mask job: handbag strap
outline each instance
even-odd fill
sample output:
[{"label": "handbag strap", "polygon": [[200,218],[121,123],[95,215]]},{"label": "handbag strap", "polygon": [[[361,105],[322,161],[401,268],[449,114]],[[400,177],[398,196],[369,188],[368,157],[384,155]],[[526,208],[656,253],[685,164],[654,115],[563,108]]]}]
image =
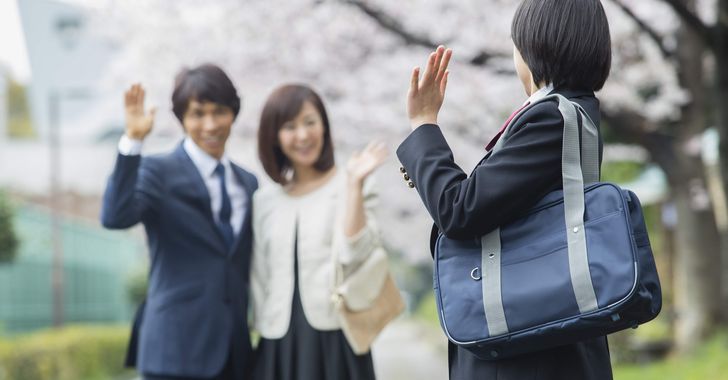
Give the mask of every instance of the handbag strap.
[{"label": "handbag strap", "polygon": [[582,113],[582,135],[585,145],[583,150],[593,149],[596,145],[597,149],[587,153],[592,156],[598,156],[598,141],[589,143],[586,140],[597,140],[596,128],[591,120],[581,107],[577,107],[563,96],[557,95],[559,102],[559,109],[564,119],[564,132],[562,154],[562,174],[564,201],[565,224],[567,236],[569,267],[572,285],[580,313],[585,313],[598,309],[597,301],[590,274],[584,225],[584,213],[585,209],[584,188],[585,177],[589,176],[588,180],[598,179],[598,168],[587,168],[586,164],[598,164],[598,157],[594,161],[588,160],[582,167],[579,139],[579,129],[577,113]]},{"label": "handbag strap", "polygon": [[[564,122],[562,150],[562,174],[564,201],[565,224],[567,236],[567,244],[571,282],[580,313],[596,310],[598,306],[594,289],[590,275],[584,227],[584,183],[599,182],[598,131],[593,121],[581,106],[559,94],[551,94],[525,108],[520,114],[543,101],[556,100]],[[481,237],[481,257],[483,302],[489,336],[505,335],[509,330],[506,321],[502,299],[501,276],[501,246],[500,227]],[[506,137],[519,117],[514,117],[505,130],[503,136],[493,148],[493,154],[501,148]],[[579,116],[581,120],[582,131],[580,145],[579,126]]]}]

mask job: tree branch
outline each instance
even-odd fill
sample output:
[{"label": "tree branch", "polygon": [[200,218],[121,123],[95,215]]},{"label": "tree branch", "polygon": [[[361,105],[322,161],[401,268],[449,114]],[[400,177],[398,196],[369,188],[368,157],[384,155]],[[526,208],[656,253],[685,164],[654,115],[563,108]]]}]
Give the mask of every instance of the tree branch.
[{"label": "tree branch", "polygon": [[[408,30],[393,17],[381,10],[376,9],[363,0],[343,0],[343,2],[354,6],[378,24],[384,29],[402,38],[406,44],[419,46],[434,50],[440,44],[426,36],[416,34]],[[491,58],[505,58],[509,55],[498,53],[493,53],[482,50],[467,61],[474,66],[484,66]]]},{"label": "tree branch", "polygon": [[675,11],[682,21],[697,33],[706,45],[712,49],[716,49],[713,36],[712,28],[708,26],[692,11],[680,0],[661,0],[667,4]]},{"label": "tree branch", "polygon": [[396,19],[381,11],[372,7],[364,1],[356,0],[344,0],[344,2],[354,6],[380,25],[384,29],[400,37],[409,45],[416,45],[433,49],[437,48],[438,44],[427,37],[414,34],[404,28]]},{"label": "tree branch", "polygon": [[651,158],[661,167],[668,177],[668,182],[673,183],[680,178],[680,166],[676,158],[675,145],[675,137],[660,131],[654,123],[648,120],[642,115],[635,112],[623,109],[611,112],[602,108],[601,117],[606,126],[618,135],[624,138],[628,142],[636,143],[644,147],[649,153]]},{"label": "tree branch", "polygon": [[669,59],[673,57],[674,52],[668,50],[663,43],[662,38],[653,28],[648,25],[641,19],[628,7],[620,0],[611,0],[614,4],[618,6],[623,12],[635,22],[638,26],[644,32],[652,39],[659,49],[665,59]]}]

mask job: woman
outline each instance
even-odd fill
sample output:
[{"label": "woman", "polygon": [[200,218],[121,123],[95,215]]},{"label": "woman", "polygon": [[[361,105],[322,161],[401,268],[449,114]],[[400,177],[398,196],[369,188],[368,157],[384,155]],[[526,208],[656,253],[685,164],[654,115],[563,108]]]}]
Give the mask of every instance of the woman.
[{"label": "woman", "polygon": [[[562,186],[561,168],[563,121],[555,101],[539,101],[552,92],[558,93],[581,105],[598,127],[599,119],[599,102],[593,93],[602,87],[608,77],[611,61],[609,29],[606,17],[599,0],[523,0],[516,13],[512,25],[515,69],[529,100],[504,123],[514,122],[507,135],[502,136],[503,128],[485,148],[490,151],[498,139],[504,139],[499,151],[487,153],[469,176],[454,163],[452,153],[437,123],[437,116],[444,98],[448,75],[447,68],[452,52],[441,47],[430,56],[424,73],[420,79],[418,67],[413,71],[408,99],[408,110],[412,132],[396,151],[406,177],[419,193],[438,230],[452,239],[477,238],[522,216],[544,196]],[[612,379],[606,336],[503,360],[493,361],[481,360],[469,351],[451,343],[449,347],[450,379]],[[537,313],[539,305],[534,305],[533,312]]]},{"label": "woman", "polygon": [[266,172],[277,185],[256,192],[254,199],[254,247],[251,284],[256,328],[261,335],[255,379],[264,380],[315,379],[329,380],[375,378],[371,354],[355,355],[342,332],[333,302],[335,260],[343,265],[345,272],[363,261],[379,244],[378,232],[371,213],[375,198],[366,179],[385,159],[386,153],[383,144],[371,144],[349,161],[345,171],[335,167],[331,134],[327,115],[320,97],[306,85],[285,85],[272,92],[264,107],[258,133],[259,155]]}]

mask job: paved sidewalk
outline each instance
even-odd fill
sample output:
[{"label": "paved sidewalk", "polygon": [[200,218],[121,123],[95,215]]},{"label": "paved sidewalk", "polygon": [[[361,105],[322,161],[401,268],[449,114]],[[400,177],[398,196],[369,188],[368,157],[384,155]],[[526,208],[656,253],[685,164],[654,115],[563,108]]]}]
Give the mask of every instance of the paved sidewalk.
[{"label": "paved sidewalk", "polygon": [[447,380],[447,351],[446,338],[437,327],[430,326],[416,320],[407,318],[401,318],[394,322],[385,329],[375,343],[373,350],[373,358],[378,380]]}]

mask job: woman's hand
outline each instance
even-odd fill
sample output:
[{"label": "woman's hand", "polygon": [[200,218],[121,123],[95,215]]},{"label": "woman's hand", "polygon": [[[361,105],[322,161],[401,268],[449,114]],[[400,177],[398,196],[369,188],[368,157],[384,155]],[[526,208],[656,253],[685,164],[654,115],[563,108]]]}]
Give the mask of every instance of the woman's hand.
[{"label": "woman's hand", "polygon": [[383,163],[387,156],[385,144],[381,142],[370,142],[363,151],[355,153],[349,160],[347,164],[347,169],[349,181],[352,184],[360,187],[365,179],[377,168]]},{"label": "woman's hand", "polygon": [[344,233],[347,238],[351,238],[359,234],[365,227],[367,223],[367,218],[364,205],[363,184],[364,180],[377,168],[383,163],[387,155],[387,151],[384,143],[380,142],[370,142],[363,151],[354,154],[349,160],[347,164],[348,181],[347,198],[347,204],[344,223]]},{"label": "woman's hand", "polygon": [[153,125],[156,109],[152,108],[147,114],[144,109],[145,89],[138,83],[131,86],[125,93],[126,134],[130,138],[138,140],[143,140],[150,132]]},{"label": "woman's hand", "polygon": [[408,94],[408,101],[407,108],[412,130],[423,124],[436,124],[438,114],[444,99],[448,76],[449,72],[447,68],[450,59],[452,55],[452,50],[439,46],[436,51],[430,54],[424,74],[420,80],[420,67],[415,67],[412,73],[410,86]]}]

